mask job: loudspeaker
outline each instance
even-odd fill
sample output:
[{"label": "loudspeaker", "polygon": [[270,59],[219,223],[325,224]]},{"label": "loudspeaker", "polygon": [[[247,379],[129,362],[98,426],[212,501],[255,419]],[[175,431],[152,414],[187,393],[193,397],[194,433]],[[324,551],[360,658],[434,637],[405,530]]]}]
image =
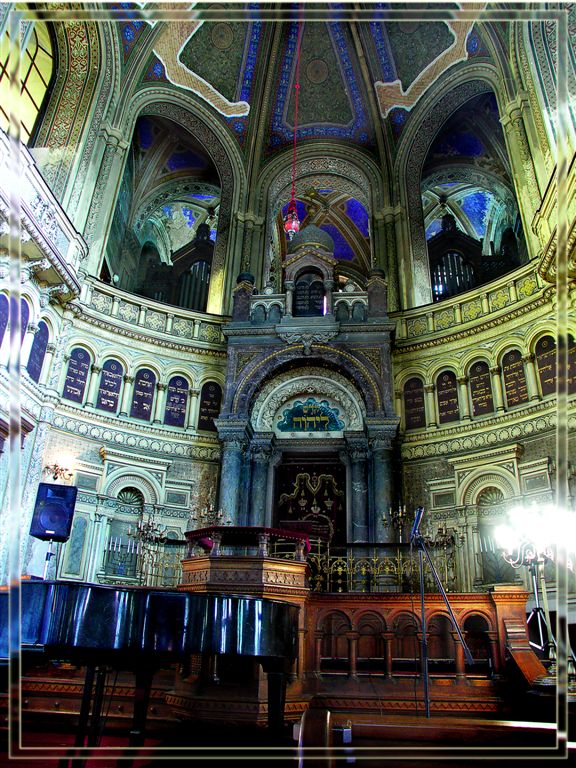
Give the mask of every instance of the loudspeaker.
[{"label": "loudspeaker", "polygon": [[69,539],[78,487],[46,483],[40,483],[38,490],[30,531],[30,535],[41,540],[50,540],[63,542]]}]

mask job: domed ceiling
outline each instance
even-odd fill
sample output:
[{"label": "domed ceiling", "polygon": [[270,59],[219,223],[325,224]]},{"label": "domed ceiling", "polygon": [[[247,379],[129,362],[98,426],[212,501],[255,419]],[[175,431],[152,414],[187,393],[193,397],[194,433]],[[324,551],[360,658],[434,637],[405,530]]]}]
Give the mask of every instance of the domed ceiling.
[{"label": "domed ceiling", "polygon": [[[276,5],[202,5],[197,21],[147,21],[147,4],[125,3],[110,6],[136,17],[118,21],[125,79],[136,77],[140,93],[161,83],[188,91],[213,121],[217,120],[237,146],[253,184],[262,172],[282,152],[286,169],[290,163],[294,135],[296,82],[300,84],[297,135],[297,149],[351,145],[370,155],[380,168],[392,167],[397,144],[410,121],[411,111],[441,73],[470,59],[489,59],[482,25],[466,19],[455,21],[423,20],[430,5],[372,3],[356,5],[354,12],[346,6],[302,6],[299,26],[296,10]],[[210,158],[210,148],[196,145],[192,136],[160,117],[139,117],[133,141],[133,178],[125,178],[124,191],[130,200],[125,218],[140,246],[149,241],[157,245],[161,260],[169,264],[173,253],[193,240],[198,224],[208,222],[212,239],[216,238],[221,184]],[[466,138],[466,129],[447,127],[430,152],[423,196],[428,237],[435,233],[447,204],[450,211],[458,211],[457,224],[475,238],[486,237],[486,215],[494,205],[495,197],[510,193],[510,177],[505,156],[489,137],[490,117],[487,110],[485,132]],[[316,225],[332,236],[341,279],[361,280],[367,276],[373,259],[368,201],[331,183],[329,172],[297,186],[298,210],[301,226]],[[502,179],[502,194],[476,179],[446,176],[447,156],[453,169],[458,151],[468,164],[492,164],[489,173]],[[275,216],[275,231],[268,231],[272,247],[281,258],[287,248],[281,220],[289,198],[283,191],[268,208],[270,222]],[[278,269],[269,264],[262,279],[277,282]]]}]

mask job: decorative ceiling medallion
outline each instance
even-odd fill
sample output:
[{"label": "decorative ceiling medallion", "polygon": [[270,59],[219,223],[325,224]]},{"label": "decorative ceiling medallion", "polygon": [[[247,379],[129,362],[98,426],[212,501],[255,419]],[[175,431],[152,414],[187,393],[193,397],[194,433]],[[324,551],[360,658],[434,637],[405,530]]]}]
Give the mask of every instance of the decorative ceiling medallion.
[{"label": "decorative ceiling medallion", "polygon": [[306,76],[310,83],[317,84],[321,84],[328,78],[329,70],[327,63],[323,59],[318,58],[310,60],[306,68]]},{"label": "decorative ceiling medallion", "polygon": [[226,50],[232,45],[234,38],[234,33],[232,27],[227,23],[216,23],[212,30],[211,38],[215,47],[221,50]]}]

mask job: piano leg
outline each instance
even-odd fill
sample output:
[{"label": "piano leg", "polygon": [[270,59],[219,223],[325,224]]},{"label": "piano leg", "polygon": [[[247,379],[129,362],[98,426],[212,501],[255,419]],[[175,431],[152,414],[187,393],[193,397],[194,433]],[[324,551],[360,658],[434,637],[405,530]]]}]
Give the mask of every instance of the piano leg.
[{"label": "piano leg", "polygon": [[283,730],[287,677],[286,661],[283,659],[269,659],[262,662],[263,669],[267,673],[268,685],[268,727],[271,732],[280,734]]},{"label": "piano leg", "polygon": [[147,712],[151,689],[152,682],[155,670],[149,667],[138,669],[135,673],[135,685],[134,700],[133,719],[132,726],[129,737],[129,747],[138,747],[144,745]]},{"label": "piano leg", "polygon": [[100,735],[100,727],[101,715],[107,671],[106,666],[99,666],[96,671],[96,682],[92,710],[92,714],[87,743],[88,746],[97,746]]},{"label": "piano leg", "polygon": [[86,670],[83,692],[79,716],[77,731],[75,741],[75,746],[79,747],[85,745],[85,741],[88,725],[95,673],[95,666],[89,665]]}]

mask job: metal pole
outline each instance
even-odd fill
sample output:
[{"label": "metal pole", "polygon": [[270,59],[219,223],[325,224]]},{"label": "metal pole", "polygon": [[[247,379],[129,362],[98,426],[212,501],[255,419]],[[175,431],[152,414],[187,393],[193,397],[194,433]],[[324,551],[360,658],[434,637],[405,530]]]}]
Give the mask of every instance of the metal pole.
[{"label": "metal pole", "polygon": [[429,677],[428,662],[427,628],[425,610],[424,562],[423,561],[423,548],[420,544],[421,537],[418,536],[417,541],[419,549],[419,565],[420,585],[421,607],[422,640],[421,643],[421,659],[424,688],[424,696],[426,716],[428,719],[430,716]]}]

